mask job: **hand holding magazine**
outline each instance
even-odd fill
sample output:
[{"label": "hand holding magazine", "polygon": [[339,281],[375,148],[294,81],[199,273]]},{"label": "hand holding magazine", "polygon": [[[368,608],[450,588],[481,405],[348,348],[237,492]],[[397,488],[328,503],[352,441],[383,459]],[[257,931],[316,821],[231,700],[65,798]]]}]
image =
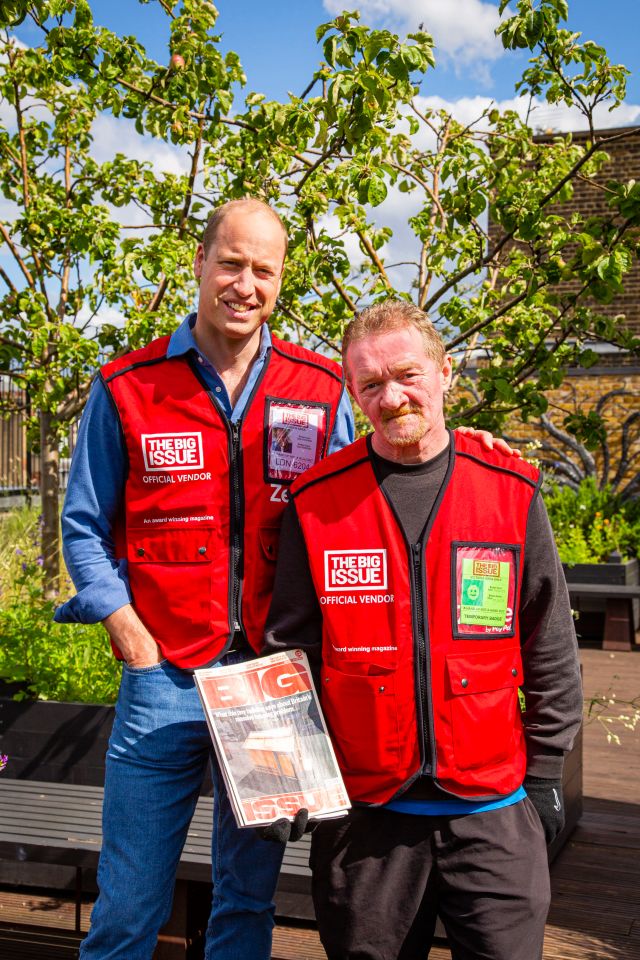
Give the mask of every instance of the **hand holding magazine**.
[{"label": "hand holding magazine", "polygon": [[261,826],[284,817],[291,821],[300,809],[307,808],[311,819],[323,819],[345,815],[350,804],[321,712],[306,655],[302,650],[291,650],[229,666],[195,670],[195,679],[236,820],[240,827]]}]

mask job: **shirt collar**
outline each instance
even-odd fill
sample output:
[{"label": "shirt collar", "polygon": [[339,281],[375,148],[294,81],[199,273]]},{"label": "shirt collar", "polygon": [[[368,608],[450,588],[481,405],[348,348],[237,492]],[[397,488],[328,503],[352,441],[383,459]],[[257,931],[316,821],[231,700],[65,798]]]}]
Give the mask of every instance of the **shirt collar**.
[{"label": "shirt collar", "polygon": [[[192,332],[196,321],[197,313],[191,313],[185,318],[177,329],[171,335],[167,351],[167,358],[173,358],[184,355],[191,350],[202,356],[205,361],[211,365],[207,358],[202,354],[197,345]],[[267,323],[263,323],[261,329],[260,349],[255,361],[264,361],[267,351],[272,345],[271,334]]]}]

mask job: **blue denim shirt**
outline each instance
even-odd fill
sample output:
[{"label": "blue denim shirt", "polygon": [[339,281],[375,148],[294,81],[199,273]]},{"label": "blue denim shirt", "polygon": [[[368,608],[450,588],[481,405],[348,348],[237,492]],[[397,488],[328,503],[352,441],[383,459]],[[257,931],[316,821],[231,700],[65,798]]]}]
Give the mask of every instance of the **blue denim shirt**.
[{"label": "blue denim shirt", "polygon": [[[55,611],[55,620],[59,622],[98,622],[131,601],[126,560],[116,560],[113,536],[114,524],[122,502],[127,467],[124,442],[115,409],[102,381],[96,378],[83,414],[70,470],[68,488],[62,513],[63,552],[66,565],[78,593]],[[253,388],[264,366],[272,337],[266,324],[262,325],[260,349],[242,393],[233,408],[226,388],[214,367],[198,349],[192,331],[196,314],[190,314],[170,338],[167,355],[173,358],[194,351],[209,389],[215,393],[230,421],[235,422],[242,417]],[[354,419],[346,391],[341,398],[333,431],[329,439],[328,453],[334,452],[354,441]]]}]

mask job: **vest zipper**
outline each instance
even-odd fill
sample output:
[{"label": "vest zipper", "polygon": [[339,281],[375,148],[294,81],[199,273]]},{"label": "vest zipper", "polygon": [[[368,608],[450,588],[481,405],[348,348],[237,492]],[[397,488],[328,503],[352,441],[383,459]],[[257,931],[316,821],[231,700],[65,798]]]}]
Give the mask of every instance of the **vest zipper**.
[{"label": "vest zipper", "polygon": [[244,570],[239,568],[242,562],[244,529],[243,516],[243,473],[241,435],[243,421],[250,409],[256,394],[270,364],[272,348],[269,347],[261,370],[245,405],[243,413],[238,421],[231,421],[214,393],[212,392],[193,359],[189,359],[189,366],[203,387],[214,407],[218,412],[227,432],[229,457],[230,551],[228,601],[229,606],[228,619],[230,632],[229,643],[233,642],[233,633],[241,632],[248,644],[247,634],[242,623],[241,611],[242,595],[241,587]]},{"label": "vest zipper", "polygon": [[242,530],[241,487],[242,472],[240,442],[240,424],[236,422],[230,422],[230,463],[231,519],[230,528],[232,532],[231,541],[231,551],[232,555],[230,564],[231,584],[230,596],[231,600],[230,619],[234,632],[242,631],[240,611],[240,588],[242,572],[239,568],[240,560],[242,553]]},{"label": "vest zipper", "polygon": [[429,665],[425,629],[425,612],[424,587],[425,579],[422,559],[423,549],[421,543],[411,545],[412,561],[412,585],[414,616],[414,628],[417,641],[418,657],[419,708],[420,716],[420,736],[423,761],[422,773],[429,775],[433,772],[432,740],[429,720],[431,715],[428,692],[427,675]]},{"label": "vest zipper", "polygon": [[231,549],[232,555],[230,593],[231,608],[229,618],[235,632],[241,632],[247,644],[251,647],[242,619],[241,611],[242,605],[242,584],[244,576],[244,492],[243,462],[241,440],[241,433],[244,420],[251,408],[255,397],[270,365],[272,350],[271,346],[267,351],[262,368],[247,400],[241,417],[236,421],[228,421],[230,445],[230,477],[231,491],[230,502],[232,506],[231,517]]}]

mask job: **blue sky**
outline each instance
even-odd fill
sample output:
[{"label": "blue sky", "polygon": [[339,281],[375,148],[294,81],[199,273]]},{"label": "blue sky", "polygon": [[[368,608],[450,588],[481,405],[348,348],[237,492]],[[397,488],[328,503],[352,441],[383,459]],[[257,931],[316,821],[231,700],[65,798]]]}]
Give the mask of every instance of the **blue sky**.
[{"label": "blue sky", "polygon": [[[390,27],[403,35],[416,29],[421,21],[436,41],[437,68],[423,78],[418,102],[420,107],[447,111],[463,124],[475,123],[492,101],[526,114],[529,102],[514,100],[514,86],[526,64],[526,54],[505,53],[493,34],[498,21],[498,0],[358,0],[363,22],[374,27]],[[271,98],[286,99],[288,91],[300,94],[306,87],[323,55],[315,40],[315,28],[342,11],[344,0],[216,0],[222,51],[235,50],[239,55],[247,76],[246,92],[259,91]],[[597,127],[640,125],[640,48],[637,41],[640,24],[640,0],[570,0],[570,28],[607,48],[611,61],[624,64],[631,70],[626,101],[613,115],[603,105],[595,117]],[[99,163],[111,158],[116,149],[152,163],[155,169],[176,173],[187,172],[189,158],[186,151],[170,144],[137,135],[130,122],[101,115],[94,126],[94,154]],[[166,19],[155,2],[140,5],[137,0],[90,0],[96,21],[123,35],[135,34],[157,61],[168,62]],[[407,232],[407,220],[414,212],[415,197],[392,190],[382,205],[376,209],[376,217],[395,232],[385,252],[389,262],[402,263],[414,259],[413,239]],[[568,131],[585,128],[580,116],[564,107],[555,108],[536,103],[531,122],[534,129]],[[39,43],[41,38],[26,22],[16,33],[25,44]],[[393,277],[400,289],[407,282],[401,266]],[[356,264],[360,255],[357,246],[347,251]],[[127,210],[126,216],[136,223],[136,210]],[[242,108],[242,92],[236,106]]]},{"label": "blue sky", "polygon": [[[218,26],[224,50],[235,50],[240,56],[248,78],[247,88],[265,93],[268,97],[285,98],[288,91],[302,92],[322,54],[315,41],[315,26],[331,18],[344,6],[361,9],[363,21],[372,26],[390,26],[402,33],[415,28],[421,20],[437,39],[438,68],[424,78],[420,92],[426,96],[438,96],[449,101],[480,95],[502,100],[509,99],[526,60],[525,55],[503,54],[500,45],[492,43],[492,26],[497,17],[497,3],[480,0],[363,0],[359,3],[334,0],[216,0],[219,13]],[[638,0],[570,0],[570,27],[604,46],[613,61],[625,64],[632,72],[628,88],[627,102],[640,105],[640,5]],[[119,33],[135,33],[155,58],[165,60],[167,53],[164,19],[153,3],[140,6],[136,0],[90,0],[95,19]],[[27,28],[19,31],[26,43],[35,41]]]}]

